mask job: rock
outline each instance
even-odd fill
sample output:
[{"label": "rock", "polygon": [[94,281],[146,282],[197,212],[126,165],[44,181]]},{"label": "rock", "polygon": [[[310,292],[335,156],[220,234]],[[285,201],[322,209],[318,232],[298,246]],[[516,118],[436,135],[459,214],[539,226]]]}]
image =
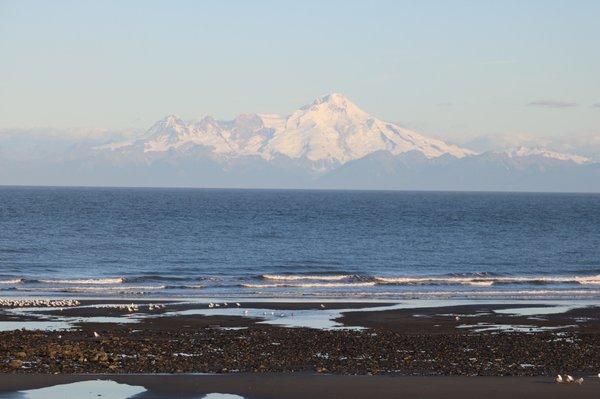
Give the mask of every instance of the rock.
[{"label": "rock", "polygon": [[22,361],[17,359],[14,359],[9,362],[9,367],[11,367],[13,369],[19,369],[22,367],[23,363]]}]

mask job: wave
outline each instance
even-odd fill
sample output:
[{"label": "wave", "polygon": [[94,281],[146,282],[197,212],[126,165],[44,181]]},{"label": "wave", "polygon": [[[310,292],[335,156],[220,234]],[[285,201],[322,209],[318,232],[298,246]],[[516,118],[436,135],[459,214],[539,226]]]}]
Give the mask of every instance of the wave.
[{"label": "wave", "polygon": [[[339,297],[348,297],[352,298],[361,297],[371,297],[397,299],[448,299],[452,298],[497,299],[532,299],[541,298],[548,299],[559,298],[563,299],[568,298],[596,298],[600,296],[600,290],[514,290],[504,291],[500,290],[480,291],[457,291],[423,291],[397,292],[393,291],[377,292],[367,291],[340,293],[335,294]],[[310,296],[321,297],[327,297],[331,294],[323,292],[314,292]],[[293,292],[289,292],[290,295],[297,295]]]},{"label": "wave", "polygon": [[166,289],[201,289],[206,288],[202,285],[168,285],[167,284]]},{"label": "wave", "polygon": [[23,279],[17,278],[16,279],[0,280],[0,284],[19,284],[23,282]]},{"label": "wave", "polygon": [[352,278],[355,276],[346,274],[342,275],[291,275],[285,274],[281,275],[273,274],[265,274],[260,277],[265,280],[286,281],[300,281],[304,280],[313,281],[338,281]]},{"label": "wave", "polygon": [[101,278],[79,279],[47,279],[31,280],[32,282],[36,282],[47,284],[59,284],[74,285],[78,284],[93,285],[100,285],[119,284],[124,283],[125,279],[120,277],[118,278]]},{"label": "wave", "polygon": [[124,282],[129,283],[136,282],[157,281],[185,281],[189,279],[184,277],[171,276],[157,275],[151,274],[149,275],[142,275],[123,278]]},{"label": "wave", "polygon": [[242,287],[247,288],[277,288],[281,287],[296,288],[342,288],[365,287],[372,286],[376,285],[376,282],[372,281],[370,282],[347,282],[325,283],[283,283],[261,284],[251,283],[241,284]]},{"label": "wave", "polygon": [[459,285],[490,286],[500,284],[520,284],[541,285],[564,284],[595,285],[600,285],[600,275],[594,276],[518,276],[474,277],[431,276],[409,277],[375,277],[375,281],[379,284],[398,285]]},{"label": "wave", "polygon": [[163,290],[167,287],[165,286],[106,286],[102,287],[94,286],[72,286],[68,287],[33,287],[14,288],[18,291],[33,292],[54,292],[77,293],[84,293],[88,292],[101,293],[117,293],[140,292]]}]

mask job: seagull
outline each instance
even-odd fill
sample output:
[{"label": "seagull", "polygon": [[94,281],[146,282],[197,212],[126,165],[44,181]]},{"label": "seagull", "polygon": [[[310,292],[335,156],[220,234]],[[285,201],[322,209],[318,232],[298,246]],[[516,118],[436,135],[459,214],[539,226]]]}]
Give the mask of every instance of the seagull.
[{"label": "seagull", "polygon": [[460,317],[459,316],[455,316],[455,320],[458,321],[460,320]]},{"label": "seagull", "polygon": [[93,335],[95,338],[99,338],[100,336],[100,334],[94,331],[93,334]]},{"label": "seagull", "polygon": [[561,375],[560,374],[556,376],[555,381],[555,382],[561,384],[559,383],[563,383],[563,379]]},{"label": "seagull", "polygon": [[236,306],[239,307],[242,305],[240,303],[236,303]]},{"label": "seagull", "polygon": [[224,306],[228,306],[228,303],[226,302],[224,302]]},{"label": "seagull", "polygon": [[320,304],[320,308],[324,309],[325,307],[325,305],[324,304]]},{"label": "seagull", "polygon": [[579,385],[583,384],[584,380],[582,377],[580,378],[576,380],[575,379],[575,383],[577,383]]},{"label": "seagull", "polygon": [[566,376],[566,380],[569,384],[570,383],[574,382],[574,378],[570,375],[568,375]]},{"label": "seagull", "polygon": [[214,306],[214,304],[213,303],[209,303],[208,306],[209,308],[213,308]]}]

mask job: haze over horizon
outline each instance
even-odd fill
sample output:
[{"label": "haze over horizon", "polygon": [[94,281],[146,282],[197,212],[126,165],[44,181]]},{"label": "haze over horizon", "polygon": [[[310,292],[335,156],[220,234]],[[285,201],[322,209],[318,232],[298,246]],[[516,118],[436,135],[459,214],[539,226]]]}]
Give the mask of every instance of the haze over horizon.
[{"label": "haze over horizon", "polygon": [[567,141],[600,135],[600,82],[595,73],[600,69],[600,56],[593,38],[600,36],[600,30],[595,17],[600,12],[600,3],[584,1],[569,2],[545,1],[491,3],[460,1],[397,2],[381,1],[367,4],[352,1],[308,2],[168,2],[53,2],[4,0],[0,2],[0,50],[5,56],[0,66],[2,81],[0,88],[0,131],[36,128],[63,130],[79,127],[119,130],[144,130],[166,115],[175,114],[190,120],[209,114],[219,119],[233,119],[237,114],[274,112],[284,115],[324,93],[341,92],[376,117],[461,145],[481,136],[506,137],[521,142]]}]

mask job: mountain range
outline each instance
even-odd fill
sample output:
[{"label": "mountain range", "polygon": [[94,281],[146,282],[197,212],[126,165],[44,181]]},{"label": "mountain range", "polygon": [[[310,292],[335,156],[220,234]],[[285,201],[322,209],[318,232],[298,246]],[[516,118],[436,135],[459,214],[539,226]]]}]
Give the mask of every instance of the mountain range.
[{"label": "mountain range", "polygon": [[36,148],[23,147],[0,137],[0,184],[229,187],[282,188],[336,188],[369,189],[535,191],[600,191],[600,163],[581,155],[559,152],[543,147],[517,147],[493,151],[478,152],[426,136],[393,123],[383,121],[365,112],[341,94],[333,93],[321,97],[285,116],[269,114],[242,114],[231,120],[217,120],[209,116],[186,121],[172,114],[157,122],[146,131],[108,140],[75,140],[65,146],[45,146],[41,141]]}]

